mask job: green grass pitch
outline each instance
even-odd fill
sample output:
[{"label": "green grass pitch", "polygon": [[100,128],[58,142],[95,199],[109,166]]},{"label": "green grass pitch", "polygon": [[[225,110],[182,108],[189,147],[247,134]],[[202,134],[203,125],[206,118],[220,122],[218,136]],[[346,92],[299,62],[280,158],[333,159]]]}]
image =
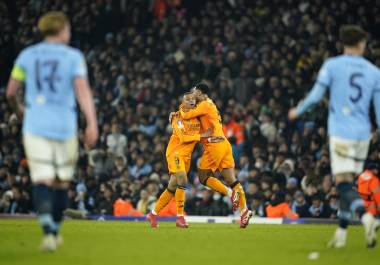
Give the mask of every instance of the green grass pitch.
[{"label": "green grass pitch", "polygon": [[[0,265],[53,265],[57,264],[68,265],[143,265],[147,264],[158,265],[164,264],[193,265],[203,264],[210,265],[222,265],[226,264],[243,265],[277,265],[284,264],[295,265],[299,264],[354,265],[365,265],[380,264],[380,247],[373,249],[366,249],[364,241],[362,228],[358,226],[352,227],[349,232],[348,245],[345,249],[329,249],[325,247],[325,243],[333,233],[335,226],[327,225],[251,225],[245,230],[239,229],[238,225],[210,224],[193,224],[187,229],[177,229],[174,223],[160,223],[159,229],[151,229],[146,223],[87,221],[66,221],[63,228],[63,235],[66,243],[55,253],[42,253],[38,251],[41,233],[36,220],[0,220]],[[316,260],[308,260],[309,252],[320,252],[320,258]]]}]

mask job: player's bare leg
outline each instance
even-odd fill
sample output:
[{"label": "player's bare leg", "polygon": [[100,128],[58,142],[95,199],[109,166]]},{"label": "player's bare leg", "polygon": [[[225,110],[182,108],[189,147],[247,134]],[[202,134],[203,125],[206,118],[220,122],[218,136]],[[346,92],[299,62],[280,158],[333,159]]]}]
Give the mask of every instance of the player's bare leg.
[{"label": "player's bare leg", "polygon": [[239,205],[239,196],[240,192],[237,190],[233,190],[229,188],[225,185],[218,179],[214,176],[214,173],[210,170],[199,169],[198,172],[199,181],[204,185],[208,187],[214,191],[216,191],[224,195],[229,197],[231,201],[233,207],[233,211],[236,211]]},{"label": "player's bare leg", "polygon": [[177,211],[177,217],[176,226],[180,228],[188,228],[188,225],[184,217],[185,194],[186,190],[187,180],[187,176],[185,172],[180,172],[182,173],[176,173],[175,176],[177,184],[175,195]]},{"label": "player's bare leg", "polygon": [[339,213],[340,211],[339,220],[339,226],[336,231],[332,239],[328,243],[328,247],[340,248],[345,247],[347,238],[347,229],[349,222],[354,214],[358,215],[364,227],[365,232],[365,236],[367,247],[372,248],[376,246],[376,233],[380,226],[380,223],[374,218],[372,214],[366,212],[363,201],[354,186],[355,173],[343,173],[335,176],[335,180],[337,188],[338,194],[340,198]]},{"label": "player's bare leg", "polygon": [[157,200],[155,208],[146,217],[148,221],[149,221],[152,228],[157,228],[158,226],[157,217],[159,213],[170,201],[170,200],[174,197],[177,185],[177,181],[175,176],[171,174],[170,179],[168,185],[164,192],[160,195],[159,199]]},{"label": "player's bare leg", "polygon": [[241,217],[240,223],[240,227],[243,228],[247,227],[249,223],[250,218],[253,216],[253,213],[247,208],[245,194],[242,186],[238,180],[236,179],[235,174],[234,168],[226,168],[221,171],[221,173],[225,181],[231,188],[233,192],[238,193],[240,213]]}]

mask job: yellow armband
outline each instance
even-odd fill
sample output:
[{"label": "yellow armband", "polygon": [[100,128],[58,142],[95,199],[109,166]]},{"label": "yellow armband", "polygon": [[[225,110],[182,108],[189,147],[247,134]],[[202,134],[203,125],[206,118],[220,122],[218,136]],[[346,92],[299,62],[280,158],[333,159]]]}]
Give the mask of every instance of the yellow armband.
[{"label": "yellow armband", "polygon": [[19,81],[25,81],[25,71],[20,67],[19,66],[15,65],[12,70],[11,75],[12,78]]}]

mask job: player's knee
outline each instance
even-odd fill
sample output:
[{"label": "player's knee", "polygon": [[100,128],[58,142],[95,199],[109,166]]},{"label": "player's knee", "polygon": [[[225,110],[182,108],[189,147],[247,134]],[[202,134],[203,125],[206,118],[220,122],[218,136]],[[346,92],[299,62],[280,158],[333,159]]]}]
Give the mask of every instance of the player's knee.
[{"label": "player's knee", "polygon": [[341,181],[337,186],[337,191],[339,195],[340,199],[340,206],[341,210],[345,210],[346,211],[350,210],[351,205],[355,200],[360,199],[360,195],[358,193],[354,188],[354,184],[350,182]]},{"label": "player's knee", "polygon": [[201,184],[206,186],[207,182],[207,180],[210,176],[211,175],[204,171],[199,171],[198,177]]},{"label": "player's knee", "polygon": [[169,181],[167,188],[168,191],[174,194],[177,186],[177,182],[175,181]]},{"label": "player's knee", "polygon": [[181,173],[177,173],[175,176],[177,181],[177,186],[185,186],[187,183],[187,177],[186,173],[182,172]]},{"label": "player's knee", "polygon": [[233,169],[227,168],[229,169],[223,169],[221,173],[224,180],[228,185],[232,185],[233,184],[237,181],[235,177],[234,169],[232,168]]}]

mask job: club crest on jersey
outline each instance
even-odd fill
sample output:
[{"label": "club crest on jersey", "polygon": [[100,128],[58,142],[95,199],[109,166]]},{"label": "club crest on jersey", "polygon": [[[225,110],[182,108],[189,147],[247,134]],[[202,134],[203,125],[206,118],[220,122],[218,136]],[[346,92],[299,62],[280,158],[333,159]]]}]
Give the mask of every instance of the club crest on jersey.
[{"label": "club crest on jersey", "polygon": [[183,122],[180,120],[178,120],[177,123],[179,129],[185,128],[184,127]]},{"label": "club crest on jersey", "polygon": [[180,167],[180,162],[178,157],[176,156],[175,155],[174,160],[175,164],[178,170]]}]

